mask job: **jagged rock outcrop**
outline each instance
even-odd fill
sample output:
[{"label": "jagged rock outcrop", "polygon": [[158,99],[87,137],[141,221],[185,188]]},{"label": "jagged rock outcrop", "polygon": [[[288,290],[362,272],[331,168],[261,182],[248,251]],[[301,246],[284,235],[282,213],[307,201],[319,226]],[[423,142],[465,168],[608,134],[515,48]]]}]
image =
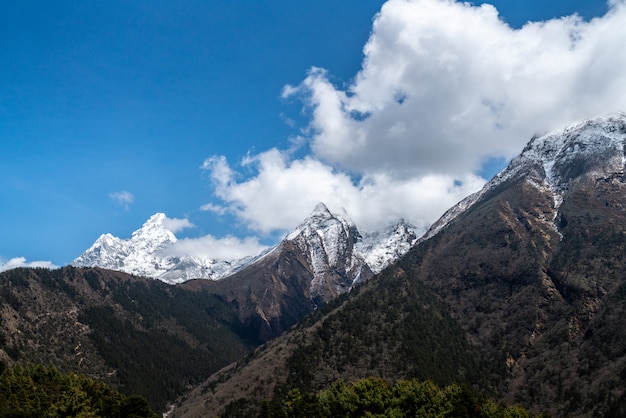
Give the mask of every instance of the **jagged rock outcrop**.
[{"label": "jagged rock outcrop", "polygon": [[195,281],[187,285],[196,289],[204,289],[221,295],[238,308],[240,319],[251,327],[259,330],[259,340],[265,341],[276,336],[321,305],[348,291],[355,284],[370,278],[373,274],[362,256],[354,250],[354,245],[360,238],[357,229],[346,220],[331,213],[324,204],[318,204],[309,217],[280,243],[268,252],[243,269],[218,282]]}]

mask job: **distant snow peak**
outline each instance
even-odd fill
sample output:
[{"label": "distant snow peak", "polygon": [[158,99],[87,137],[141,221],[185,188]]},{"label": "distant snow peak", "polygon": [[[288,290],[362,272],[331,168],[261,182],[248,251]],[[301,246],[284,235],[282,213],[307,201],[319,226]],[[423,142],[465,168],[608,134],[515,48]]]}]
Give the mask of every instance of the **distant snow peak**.
[{"label": "distant snow peak", "polygon": [[[97,267],[122,271],[140,276],[156,278],[168,283],[179,283],[194,278],[219,279],[231,274],[243,265],[242,260],[220,261],[188,256],[181,257],[168,254],[168,250],[178,241],[175,235],[167,226],[169,220],[164,213],[155,213],[138,230],[134,231],[129,239],[121,239],[108,233],[100,236],[91,247],[72,262],[74,266]],[[192,224],[176,220],[179,226],[188,226]]]},{"label": "distant snow peak", "polygon": [[[378,272],[404,255],[415,242],[422,231],[402,220],[381,230],[361,235],[356,226],[345,217],[332,213],[324,203],[319,203],[307,218],[283,240],[293,242],[308,260],[314,278],[311,284],[311,294],[324,300],[329,300],[327,292],[330,287],[335,296],[348,290],[356,283]],[[107,233],[99,237],[90,248],[73,261],[73,265],[105,268],[157,279],[173,284],[197,278],[218,280],[226,277],[281,248],[281,243],[257,256],[233,260],[218,260],[182,254],[174,249],[182,243],[168,227],[170,219],[163,213],[157,213],[149,218],[138,230],[134,231],[129,239],[121,239]],[[177,220],[176,226],[185,227],[192,225],[187,221]]]},{"label": "distant snow peak", "polygon": [[362,238],[355,246],[355,251],[363,257],[373,272],[377,273],[381,271],[386,267],[396,261],[407,253],[417,240],[425,231],[410,224],[401,218],[397,223],[391,224],[381,230],[373,232],[364,232]]}]

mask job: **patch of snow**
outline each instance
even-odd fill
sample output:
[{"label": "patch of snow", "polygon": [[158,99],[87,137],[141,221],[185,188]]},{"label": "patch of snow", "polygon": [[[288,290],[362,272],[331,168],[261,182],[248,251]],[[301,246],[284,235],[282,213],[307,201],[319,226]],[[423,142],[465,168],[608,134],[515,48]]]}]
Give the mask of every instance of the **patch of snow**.
[{"label": "patch of snow", "polygon": [[425,232],[424,228],[421,229],[401,219],[398,223],[389,225],[381,231],[371,232],[370,233],[364,232],[361,240],[356,243],[355,248],[355,252],[363,258],[374,273],[378,273],[391,264],[404,256],[417,241],[418,237]]}]

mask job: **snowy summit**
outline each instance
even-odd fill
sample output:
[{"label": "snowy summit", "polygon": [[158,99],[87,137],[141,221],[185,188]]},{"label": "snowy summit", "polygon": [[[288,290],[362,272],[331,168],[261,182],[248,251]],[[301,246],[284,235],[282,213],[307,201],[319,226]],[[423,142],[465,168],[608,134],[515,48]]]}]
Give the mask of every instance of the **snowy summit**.
[{"label": "snowy summit", "polygon": [[[320,203],[306,219],[283,240],[295,243],[302,252],[307,254],[315,277],[321,277],[326,270],[341,268],[347,276],[365,266],[375,274],[405,254],[415,242],[419,234],[417,228],[402,220],[380,231],[360,234],[357,227],[342,217],[331,213],[324,203]],[[168,255],[168,248],[177,242],[177,238],[165,225],[166,215],[158,212],[147,220],[141,228],[134,232],[130,239],[121,239],[110,234],[104,234],[97,239],[91,247],[73,261],[74,266],[97,267],[122,271],[133,274],[158,279],[168,283],[177,283],[197,278],[218,280],[224,278],[253,263],[259,257],[250,257],[234,260],[226,260],[204,259],[187,255],[181,256]],[[357,273],[349,287],[360,280]],[[314,279],[312,290],[315,294],[316,283]],[[266,252],[270,254],[280,244]]]}]

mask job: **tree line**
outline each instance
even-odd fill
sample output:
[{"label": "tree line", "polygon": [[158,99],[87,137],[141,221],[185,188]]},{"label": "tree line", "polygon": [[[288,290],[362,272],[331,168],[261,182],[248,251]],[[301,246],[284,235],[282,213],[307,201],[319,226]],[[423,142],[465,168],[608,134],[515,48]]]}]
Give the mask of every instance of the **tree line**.
[{"label": "tree line", "polygon": [[137,395],[126,396],[103,383],[84,376],[71,373],[61,373],[54,366],[31,365],[23,367],[17,365],[11,368],[6,368],[0,376],[0,418],[23,418],[38,417],[53,418],[70,417],[93,418],[155,418],[159,417],[150,408],[145,398]]},{"label": "tree line", "polygon": [[[458,418],[469,417],[492,418],[530,418],[534,416],[521,406],[497,403],[480,395],[476,396],[468,388],[454,384],[441,388],[429,380],[401,380],[392,385],[383,379],[371,377],[351,383],[339,380],[326,389],[314,394],[304,392],[299,389],[292,389],[285,395],[263,402],[258,418],[291,418],[318,417],[322,418],[391,417],[395,418],[414,417],[453,417]],[[537,418],[546,416],[540,414]]]}]

